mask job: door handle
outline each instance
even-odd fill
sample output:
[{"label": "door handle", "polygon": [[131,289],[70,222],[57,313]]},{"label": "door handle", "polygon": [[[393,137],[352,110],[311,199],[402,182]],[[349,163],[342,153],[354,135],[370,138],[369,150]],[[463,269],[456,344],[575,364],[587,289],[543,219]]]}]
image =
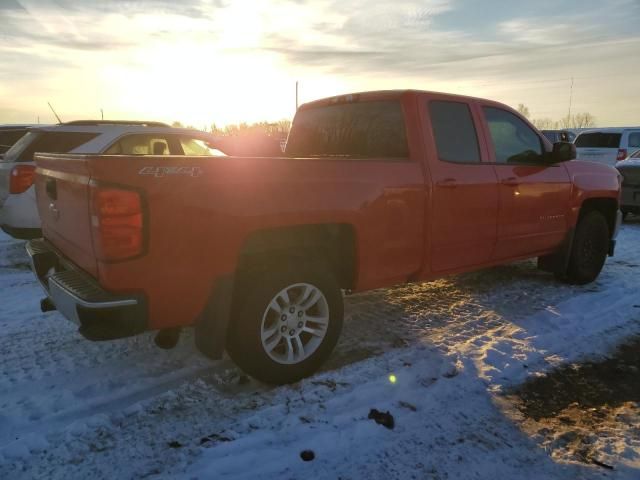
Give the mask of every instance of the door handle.
[{"label": "door handle", "polygon": [[45,182],[45,189],[48,196],[50,198],[53,200],[57,200],[57,186],[55,178],[47,178]]},{"label": "door handle", "polygon": [[501,184],[507,186],[516,186],[520,185],[520,183],[516,177],[509,177],[501,180]]},{"label": "door handle", "polygon": [[456,179],[452,178],[446,178],[444,179],[436,182],[436,186],[444,188],[456,188],[458,184],[457,183]]}]

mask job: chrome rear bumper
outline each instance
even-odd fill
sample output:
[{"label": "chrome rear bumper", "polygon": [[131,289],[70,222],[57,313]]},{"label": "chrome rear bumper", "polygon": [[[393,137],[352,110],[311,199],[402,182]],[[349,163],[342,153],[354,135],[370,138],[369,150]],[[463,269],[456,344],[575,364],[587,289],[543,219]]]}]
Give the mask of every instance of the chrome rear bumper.
[{"label": "chrome rear bumper", "polygon": [[71,321],[79,325],[79,332],[91,340],[105,340],[130,336],[146,330],[146,303],[142,295],[127,296],[115,295],[104,290],[97,282],[59,254],[46,240],[38,239],[27,242],[26,249],[30,258],[32,269],[49,298],[58,311]]}]

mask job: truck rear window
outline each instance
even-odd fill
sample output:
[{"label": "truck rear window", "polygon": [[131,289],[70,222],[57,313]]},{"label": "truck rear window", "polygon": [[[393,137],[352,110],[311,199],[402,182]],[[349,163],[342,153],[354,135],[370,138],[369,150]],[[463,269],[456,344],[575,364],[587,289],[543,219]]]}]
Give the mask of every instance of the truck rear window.
[{"label": "truck rear window", "polygon": [[403,112],[399,101],[374,101],[368,102],[341,104],[305,109],[297,113],[287,141],[286,152],[287,156],[313,157],[326,156],[368,158],[408,158],[408,150]]},{"label": "truck rear window", "polygon": [[[31,139],[27,146],[20,152],[13,152],[13,149],[7,153],[7,157],[12,153],[17,157],[12,161],[25,162],[33,162],[35,152],[52,153],[67,153],[96,137],[97,133],[58,132],[57,132],[43,131],[39,132],[30,132],[20,141]],[[6,160],[10,161],[8,157]]]},{"label": "truck rear window", "polygon": [[621,133],[592,132],[594,133],[586,133],[579,135],[575,141],[576,148],[620,148]]}]

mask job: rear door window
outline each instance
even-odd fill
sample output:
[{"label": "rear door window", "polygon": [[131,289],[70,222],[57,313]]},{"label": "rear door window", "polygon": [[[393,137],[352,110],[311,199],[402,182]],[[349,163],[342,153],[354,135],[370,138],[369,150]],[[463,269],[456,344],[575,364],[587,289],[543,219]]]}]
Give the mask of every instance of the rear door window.
[{"label": "rear door window", "polygon": [[21,137],[25,135],[27,129],[19,129],[17,130],[8,130],[0,131],[0,152],[6,151],[18,141]]},{"label": "rear door window", "polygon": [[399,101],[370,101],[372,102],[347,103],[303,109],[297,113],[286,146],[286,155],[291,156],[309,157],[330,156],[350,158],[405,158],[409,156],[403,112]]},{"label": "rear door window", "polygon": [[538,134],[521,119],[508,111],[491,107],[484,107],[483,111],[488,125],[495,153],[495,162],[505,164],[537,164],[544,163],[542,141]]},{"label": "rear door window", "polygon": [[38,152],[47,153],[67,153],[90,141],[98,135],[97,133],[88,133],[40,131],[42,132],[32,132],[33,136],[27,138],[26,134],[16,145],[24,140],[31,140],[29,144],[20,152],[15,153],[16,157],[15,161],[22,162],[32,162],[34,159],[34,154]]},{"label": "rear door window", "polygon": [[439,159],[443,161],[459,163],[480,163],[480,155],[476,130],[469,107],[466,103],[446,101],[431,101],[428,106]]},{"label": "rear door window", "polygon": [[620,133],[598,132],[592,132],[590,133],[584,133],[579,135],[575,141],[576,148],[620,148],[621,135]]}]

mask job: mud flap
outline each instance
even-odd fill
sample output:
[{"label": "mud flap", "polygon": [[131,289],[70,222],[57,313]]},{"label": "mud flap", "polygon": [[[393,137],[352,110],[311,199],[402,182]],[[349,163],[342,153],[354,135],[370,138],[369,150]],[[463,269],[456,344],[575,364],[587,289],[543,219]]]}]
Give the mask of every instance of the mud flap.
[{"label": "mud flap", "polygon": [[554,275],[561,277],[565,276],[568,268],[574,237],[575,229],[571,228],[567,233],[566,237],[558,251],[553,254],[538,258],[538,268],[543,271],[556,274]]},{"label": "mud flap", "polygon": [[219,278],[213,288],[206,306],[200,315],[195,325],[195,340],[197,349],[206,356],[212,359],[221,359],[225,348],[226,336],[231,316],[233,288],[235,277],[233,274]]}]

